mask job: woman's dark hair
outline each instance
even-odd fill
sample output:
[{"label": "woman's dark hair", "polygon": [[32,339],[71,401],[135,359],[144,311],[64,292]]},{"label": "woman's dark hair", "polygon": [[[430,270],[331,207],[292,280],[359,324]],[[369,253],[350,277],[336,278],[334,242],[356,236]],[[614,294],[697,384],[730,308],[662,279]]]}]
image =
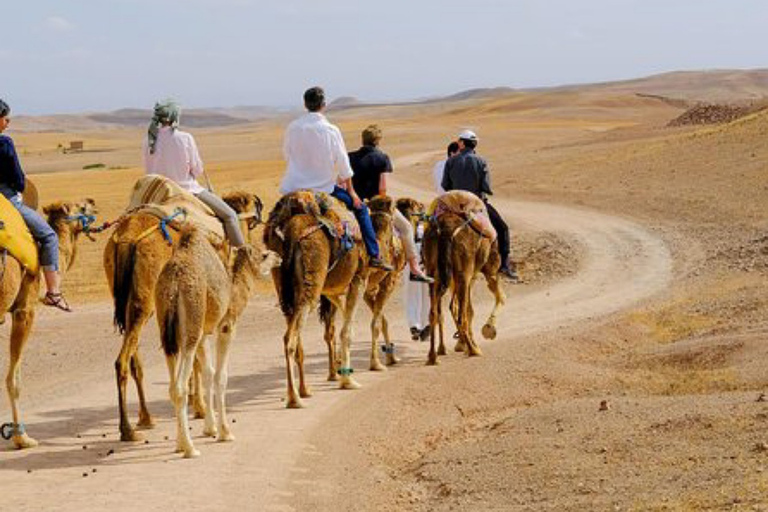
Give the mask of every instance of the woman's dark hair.
[{"label": "woman's dark hair", "polygon": [[320,110],[325,104],[325,95],[324,90],[320,87],[313,87],[305,91],[304,96],[304,104],[308,111],[312,112],[316,112]]},{"label": "woman's dark hair", "polygon": [[459,151],[459,146],[458,142],[454,141],[452,141],[447,147],[447,156],[449,157],[453,154]]},{"label": "woman's dark hair", "polygon": [[8,104],[0,98],[0,118],[8,116],[10,113],[10,108]]}]

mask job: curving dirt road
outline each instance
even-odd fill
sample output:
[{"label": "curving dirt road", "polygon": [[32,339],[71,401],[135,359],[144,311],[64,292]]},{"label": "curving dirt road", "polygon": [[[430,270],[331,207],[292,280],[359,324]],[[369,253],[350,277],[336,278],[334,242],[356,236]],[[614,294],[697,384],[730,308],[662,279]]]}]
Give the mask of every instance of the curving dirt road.
[{"label": "curving dirt road", "polygon": [[[311,321],[305,338],[314,396],[301,411],[283,409],[284,377],[281,337],[283,322],[273,296],[253,300],[240,324],[233,351],[229,399],[236,442],[223,444],[200,438],[201,421],[192,422],[197,446],[203,455],[197,460],[184,460],[174,453],[174,427],[167,395],[167,376],[153,325],[143,337],[150,405],[159,425],[146,433],[147,444],[126,444],[118,442],[113,365],[120,339],[111,330],[111,305],[101,304],[80,308],[71,316],[42,311],[24,363],[23,405],[30,434],[42,442],[38,449],[0,452],[0,497],[3,510],[179,510],[304,510],[313,505],[322,509],[339,495],[332,478],[342,470],[337,463],[346,459],[337,450],[349,432],[359,427],[344,420],[365,412],[372,401],[386,402],[392,387],[405,386],[415,377],[428,379],[437,372],[466,368],[459,355],[448,356],[449,363],[437,368],[423,368],[426,345],[404,341],[406,328],[399,299],[389,307],[392,327],[404,360],[403,368],[379,374],[363,371],[367,366],[368,312],[359,313],[354,364],[364,391],[343,393],[324,381],[325,354],[319,327]],[[553,232],[578,243],[584,257],[575,276],[542,289],[508,288],[508,307],[500,319],[498,342],[483,344],[488,357],[472,359],[475,370],[491,364],[508,343],[524,335],[577,325],[620,311],[663,290],[671,279],[671,256],[660,238],[632,221],[590,211],[547,204],[496,199],[493,204],[514,222],[515,230]],[[397,194],[423,196],[417,189],[401,184],[393,188]],[[489,300],[483,292],[477,317],[482,317]],[[336,465],[336,472],[323,472],[328,463]],[[8,327],[3,327],[3,339],[7,339]],[[0,419],[6,421],[6,406]]]}]

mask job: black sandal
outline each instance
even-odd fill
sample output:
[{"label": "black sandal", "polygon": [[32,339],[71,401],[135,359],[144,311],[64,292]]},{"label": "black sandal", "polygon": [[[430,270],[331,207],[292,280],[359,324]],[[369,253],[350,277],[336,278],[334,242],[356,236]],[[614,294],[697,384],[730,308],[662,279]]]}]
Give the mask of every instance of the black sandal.
[{"label": "black sandal", "polygon": [[41,301],[44,305],[54,307],[66,312],[71,312],[72,310],[61,292],[55,293],[51,292],[47,292],[45,296]]}]

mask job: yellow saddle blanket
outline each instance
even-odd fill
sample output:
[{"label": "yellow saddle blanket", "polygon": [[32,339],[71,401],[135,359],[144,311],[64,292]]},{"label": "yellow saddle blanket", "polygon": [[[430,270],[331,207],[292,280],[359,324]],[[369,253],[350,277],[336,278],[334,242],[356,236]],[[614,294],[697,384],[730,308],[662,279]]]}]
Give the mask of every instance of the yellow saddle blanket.
[{"label": "yellow saddle blanket", "polygon": [[485,205],[482,200],[470,192],[459,190],[454,190],[446,193],[436,198],[431,204],[428,210],[429,216],[437,218],[446,213],[451,213],[459,216],[465,219],[470,226],[483,236],[493,241],[497,238],[497,233],[490,221]]},{"label": "yellow saddle blanket", "polygon": [[212,210],[205,204],[193,195],[168,178],[158,175],[145,175],[137,181],[133,188],[129,202],[128,211],[139,211],[152,214],[161,219],[171,217],[179,208],[185,211],[185,215],[174,218],[178,222],[189,222],[222,239],[226,238],[223,226]]},{"label": "yellow saddle blanket", "polygon": [[0,248],[4,249],[23,265],[27,271],[36,274],[39,268],[38,249],[36,244],[20,213],[6,197],[0,195]]}]

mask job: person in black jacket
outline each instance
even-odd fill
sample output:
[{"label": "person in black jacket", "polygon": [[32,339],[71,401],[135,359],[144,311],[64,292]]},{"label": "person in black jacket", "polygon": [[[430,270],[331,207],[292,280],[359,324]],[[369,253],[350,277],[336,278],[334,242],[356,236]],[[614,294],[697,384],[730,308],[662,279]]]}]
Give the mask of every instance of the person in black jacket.
[{"label": "person in black jacket", "polygon": [[502,275],[514,282],[520,282],[519,277],[510,262],[510,238],[508,226],[494,207],[489,203],[487,196],[492,194],[488,166],[484,159],[475,153],[475,149],[478,139],[475,133],[469,130],[459,133],[458,140],[460,152],[446,161],[445,168],[441,185],[445,191],[456,190],[463,190],[471,192],[481,198],[485,203],[490,220],[498,235],[498,245],[501,258],[501,265],[499,271]]},{"label": "person in black jacket", "polygon": [[42,269],[47,290],[43,303],[66,311],[72,311],[60,290],[58,238],[55,232],[37,212],[23,203],[21,194],[24,190],[26,182],[24,173],[20,165],[13,141],[10,137],[2,134],[10,124],[10,108],[4,101],[0,99],[0,193],[10,201],[13,206],[17,208],[35,240],[39,246],[39,258]]}]

